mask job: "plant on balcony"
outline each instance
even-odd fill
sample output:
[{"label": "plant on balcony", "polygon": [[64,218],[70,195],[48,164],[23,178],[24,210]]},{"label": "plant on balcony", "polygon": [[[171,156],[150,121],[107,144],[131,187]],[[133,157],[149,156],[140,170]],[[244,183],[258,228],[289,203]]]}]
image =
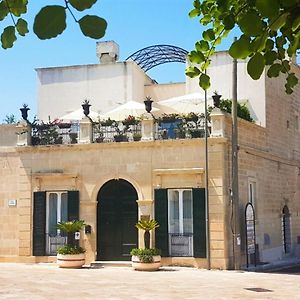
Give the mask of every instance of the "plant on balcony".
[{"label": "plant on balcony", "polygon": [[109,118],[106,120],[100,121],[100,125],[103,126],[108,126],[106,127],[111,126],[116,122],[116,121]]},{"label": "plant on balcony", "polygon": [[122,123],[124,126],[137,125],[140,123],[140,120],[137,118],[131,115],[130,114],[127,118],[122,121]]},{"label": "plant on balcony", "polygon": [[134,133],[133,136],[133,140],[136,141],[140,141],[142,137],[143,136],[139,133]]},{"label": "plant on balcony", "polygon": [[119,122],[115,121],[114,122],[112,126],[114,127],[116,134],[115,133],[114,138],[115,142],[126,142],[128,141],[128,137],[126,133],[128,131],[129,127],[128,125],[121,124],[121,129]]},{"label": "plant on balcony", "polygon": [[78,134],[77,132],[70,132],[69,135],[70,139],[70,143],[72,144],[76,144],[78,141],[77,142]]},{"label": "plant on balcony", "polygon": [[169,123],[176,122],[179,118],[180,120],[180,118],[179,114],[175,113],[170,113],[172,114],[162,114],[162,115],[159,119],[158,117],[158,122],[161,123]]},{"label": "plant on balcony", "polygon": [[59,134],[58,130],[58,126],[56,124],[48,123],[40,122],[42,123],[36,123],[38,124],[32,126],[33,128],[33,140],[38,143],[37,144],[41,145],[62,144],[63,140],[63,137]]},{"label": "plant on balcony", "polygon": [[135,270],[147,271],[151,271],[158,270],[161,265],[161,250],[154,248],[150,248],[150,232],[155,229],[159,227],[159,225],[156,221],[152,219],[153,220],[141,220],[135,225],[137,229],[144,231],[144,248],[136,248],[132,249],[130,253],[132,256],[132,265]]},{"label": "plant on balcony", "polygon": [[189,112],[191,113],[185,114],[181,118],[187,122],[197,122],[199,118],[199,115],[193,112]]},{"label": "plant on balcony", "polygon": [[83,220],[72,220],[74,221],[59,222],[56,228],[67,235],[67,244],[61,247],[57,251],[57,262],[59,267],[66,268],[76,268],[81,267],[85,262],[85,250],[79,246],[79,241],[75,240],[75,233],[80,231],[86,224]]},{"label": "plant on balcony", "polygon": [[93,124],[93,128],[95,137],[95,142],[100,143],[102,143],[104,140],[104,135],[103,130],[100,119],[98,119],[98,122],[94,122]]}]

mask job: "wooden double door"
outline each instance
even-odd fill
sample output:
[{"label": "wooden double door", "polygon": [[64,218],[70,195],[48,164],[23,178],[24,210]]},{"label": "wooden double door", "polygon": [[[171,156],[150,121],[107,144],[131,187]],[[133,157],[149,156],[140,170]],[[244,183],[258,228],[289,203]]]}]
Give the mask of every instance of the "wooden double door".
[{"label": "wooden double door", "polygon": [[136,201],[138,198],[136,190],[128,181],[120,179],[121,180],[111,180],[104,184],[98,193],[97,214],[97,260],[112,260],[130,260],[130,250],[137,247],[138,243],[138,232],[135,226],[138,220],[138,209]]}]

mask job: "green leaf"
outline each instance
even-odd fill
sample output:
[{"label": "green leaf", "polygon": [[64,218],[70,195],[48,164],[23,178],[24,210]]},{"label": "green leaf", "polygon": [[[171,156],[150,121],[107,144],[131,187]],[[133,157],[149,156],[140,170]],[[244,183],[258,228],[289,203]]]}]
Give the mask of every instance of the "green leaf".
[{"label": "green leaf", "polygon": [[270,25],[269,25],[271,30],[277,32],[281,27],[285,25],[287,17],[288,17],[289,13],[285,12],[287,13],[284,13],[279,16],[275,17],[271,20],[270,21]]},{"label": "green leaf", "polygon": [[190,61],[190,62],[198,64],[202,63],[205,59],[204,54],[203,56],[202,52],[192,51],[188,54],[188,57]]},{"label": "green leaf", "polygon": [[268,65],[272,65],[277,58],[277,54],[276,52],[272,50],[273,51],[268,51],[264,54],[265,64]]},{"label": "green leaf", "polygon": [[251,57],[247,64],[247,71],[249,75],[250,75],[252,79],[257,80],[260,78],[265,66],[265,63],[263,55],[260,53],[255,53],[255,55]]},{"label": "green leaf", "polygon": [[251,11],[242,16],[242,17],[238,22],[238,24],[240,28],[243,33],[249,36],[257,36],[263,33],[264,27],[265,27],[263,22],[260,16],[255,11]]},{"label": "green leaf", "polygon": [[294,19],[292,25],[292,31],[296,31],[300,25],[300,15]]},{"label": "green leaf", "polygon": [[207,90],[210,86],[210,77],[206,74],[202,73],[199,79],[199,84],[200,86],[203,90]]},{"label": "green leaf", "polygon": [[[204,25],[205,26],[208,24],[212,21],[212,19],[210,15],[205,15],[204,17],[200,19],[200,23]],[[200,11],[199,14],[200,16]]]},{"label": "green leaf", "polygon": [[250,38],[249,38],[245,36],[241,36],[241,38],[233,43],[230,48],[229,50],[229,54],[234,58],[238,59],[240,58],[244,58],[248,57],[249,54],[251,54],[251,49]]},{"label": "green leaf", "polygon": [[41,39],[50,39],[56,37],[64,31],[66,27],[66,14],[64,6],[52,5],[54,6],[46,6],[42,8],[36,16],[34,20],[33,30],[37,36]]},{"label": "green leaf", "polygon": [[104,19],[97,16],[90,15],[86,15],[77,22],[79,23],[82,33],[86,36],[96,39],[102,38],[105,34],[106,29],[107,27],[107,23]]},{"label": "green leaf", "polygon": [[279,2],[279,0],[256,0],[256,7],[262,16],[270,18],[278,15],[280,7]]},{"label": "green leaf", "polygon": [[25,36],[27,32],[28,33],[29,32],[28,28],[28,24],[27,24],[26,20],[25,20],[21,18],[19,18],[16,24],[16,28],[18,32],[21,36]]},{"label": "green leaf", "polygon": [[193,66],[189,66],[191,67],[186,68],[185,73],[188,77],[193,78],[199,75],[200,74],[200,70],[197,67]]},{"label": "green leaf", "polygon": [[290,62],[287,60],[283,60],[282,63],[282,72],[285,73],[289,72],[290,70]]},{"label": "green leaf", "polygon": [[1,21],[8,15],[9,11],[4,1],[3,1],[1,2],[0,3],[0,21]]},{"label": "green leaf", "polygon": [[209,29],[205,31],[204,31],[202,35],[204,40],[207,41],[211,41],[215,39],[215,34],[213,29]]},{"label": "green leaf", "polygon": [[291,74],[288,74],[287,80],[287,84],[292,88],[298,84],[298,79],[295,75],[294,73],[289,73]]},{"label": "green leaf", "polygon": [[189,17],[193,18],[200,15],[200,10],[196,8],[192,9],[189,13]]},{"label": "green leaf", "polygon": [[194,0],[193,2],[193,6],[198,9],[200,9],[201,5],[200,6],[200,1],[198,0]]},{"label": "green leaf", "polygon": [[9,3],[9,8],[12,14],[18,17],[22,14],[26,13],[27,12],[27,8],[28,0],[10,0]]},{"label": "green leaf", "polygon": [[265,46],[265,50],[268,51],[272,50],[274,46],[274,41],[271,39],[267,39]]},{"label": "green leaf", "polygon": [[97,0],[70,0],[68,1],[76,10],[81,11],[91,8],[97,1]]},{"label": "green leaf", "polygon": [[286,82],[285,86],[286,90],[285,88],[286,95],[287,94],[289,95],[293,93],[293,90]]},{"label": "green leaf", "polygon": [[15,33],[15,27],[13,26],[9,26],[7,27],[6,27],[1,35],[1,38],[2,48],[7,49],[7,48],[11,48],[16,40],[17,39]]},{"label": "green leaf", "polygon": [[226,30],[230,30],[234,28],[235,24],[235,19],[233,15],[231,14],[229,15],[227,15],[223,20],[224,27]]},{"label": "green leaf", "polygon": [[205,52],[209,50],[209,43],[206,41],[203,40],[196,42],[195,47],[198,52]]},{"label": "green leaf", "polygon": [[291,57],[295,55],[297,50],[299,46],[300,36],[300,31],[298,31],[298,32],[295,36],[293,41],[290,44],[287,50],[288,55],[290,56],[288,57]]},{"label": "green leaf", "polygon": [[283,7],[288,8],[296,5],[299,4],[299,0],[284,0],[282,1],[281,2]]},{"label": "green leaf", "polygon": [[251,43],[251,48],[253,52],[260,52],[265,48],[267,39],[267,35],[263,35],[261,36],[257,36]]},{"label": "green leaf", "polygon": [[211,60],[207,60],[206,62],[202,64],[201,69],[203,72],[208,68],[211,62]]},{"label": "green leaf", "polygon": [[278,77],[282,69],[282,65],[278,63],[274,63],[276,64],[271,65],[267,73],[268,77],[272,78],[273,77]]}]

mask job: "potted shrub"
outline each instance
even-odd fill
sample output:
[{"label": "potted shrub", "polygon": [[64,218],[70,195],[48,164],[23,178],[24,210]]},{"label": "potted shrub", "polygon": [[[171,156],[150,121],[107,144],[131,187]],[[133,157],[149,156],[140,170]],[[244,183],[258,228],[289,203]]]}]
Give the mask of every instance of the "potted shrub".
[{"label": "potted shrub", "polygon": [[191,138],[203,138],[205,135],[205,131],[204,129],[196,128],[191,128],[193,129],[189,129],[189,132],[191,136]]},{"label": "potted shrub", "polygon": [[132,249],[130,253],[132,256],[132,266],[135,270],[144,271],[153,271],[158,270],[161,265],[161,255],[160,257],[161,251],[155,248],[150,248],[150,232],[156,228],[160,225],[154,220],[141,220],[135,225],[137,229],[144,230],[144,248],[136,248]]},{"label": "potted shrub", "polygon": [[79,246],[79,241],[75,239],[75,233],[80,231],[85,225],[84,220],[74,220],[72,221],[60,222],[56,225],[59,230],[67,235],[67,244],[61,247],[57,251],[57,262],[59,267],[64,268],[80,268],[84,265],[85,261],[85,250]]},{"label": "potted shrub", "polygon": [[70,132],[69,135],[70,139],[70,143],[72,144],[76,144],[77,142],[78,134],[75,132]]},{"label": "potted shrub", "polygon": [[136,141],[140,141],[142,137],[143,136],[139,133],[134,133],[133,136],[133,140]]}]

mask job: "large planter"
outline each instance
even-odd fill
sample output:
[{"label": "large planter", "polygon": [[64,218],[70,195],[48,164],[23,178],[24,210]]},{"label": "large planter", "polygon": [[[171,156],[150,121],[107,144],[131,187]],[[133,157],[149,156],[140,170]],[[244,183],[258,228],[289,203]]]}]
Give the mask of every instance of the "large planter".
[{"label": "large planter", "polygon": [[81,254],[57,254],[57,263],[60,268],[81,268],[85,263],[85,254],[83,253],[79,253]]},{"label": "large planter", "polygon": [[155,255],[157,256],[153,256],[153,262],[149,263],[145,263],[140,260],[138,256],[132,256],[132,266],[135,270],[142,271],[155,271],[159,269],[161,265],[161,256],[159,255]]}]

